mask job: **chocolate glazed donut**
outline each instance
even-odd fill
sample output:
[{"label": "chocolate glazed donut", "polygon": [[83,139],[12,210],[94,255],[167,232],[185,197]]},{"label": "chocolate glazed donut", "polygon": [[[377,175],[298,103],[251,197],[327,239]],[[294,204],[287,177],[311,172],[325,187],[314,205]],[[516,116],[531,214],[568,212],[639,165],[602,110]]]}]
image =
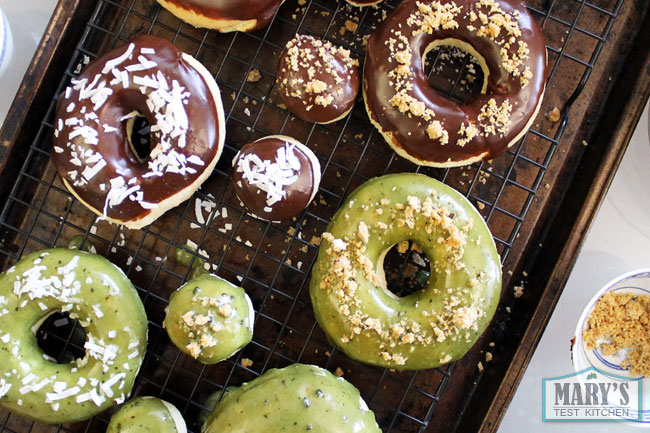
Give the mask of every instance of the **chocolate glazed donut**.
[{"label": "chocolate glazed donut", "polygon": [[[225,123],[219,89],[208,71],[197,61],[164,39],[144,35],[133,39],[129,44],[117,48],[90,63],[78,78],[74,79],[58,100],[53,147],[53,160],[65,185],[82,203],[107,220],[133,228],[139,228],[151,223],[164,212],[190,197],[211,173],[221,153],[225,137]],[[133,123],[137,117],[145,117],[151,126],[150,138],[151,152],[146,158],[139,157],[131,142]]]},{"label": "chocolate glazed donut", "polygon": [[[547,57],[542,31],[519,0],[458,0],[454,2],[423,0],[406,0],[372,34],[367,45],[363,89],[366,106],[370,119],[397,153],[417,164],[438,167],[460,166],[497,156],[521,138],[533,122],[541,104],[545,88]],[[455,104],[431,88],[422,67],[428,51],[440,45],[456,46],[474,56],[483,70],[485,79],[481,93],[462,105]]]},{"label": "chocolate glazed donut", "polygon": [[244,31],[252,31],[267,26],[284,0],[157,0],[164,8],[184,21],[197,27],[214,29],[221,32]]}]

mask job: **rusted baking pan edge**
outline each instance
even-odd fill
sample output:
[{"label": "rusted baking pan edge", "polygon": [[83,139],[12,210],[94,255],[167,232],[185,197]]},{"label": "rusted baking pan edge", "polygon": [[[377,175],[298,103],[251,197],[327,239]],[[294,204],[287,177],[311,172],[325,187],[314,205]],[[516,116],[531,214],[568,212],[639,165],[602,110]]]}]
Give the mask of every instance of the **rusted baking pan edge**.
[{"label": "rusted baking pan edge", "polygon": [[[486,395],[479,386],[465,408],[464,414],[473,414],[473,416],[460,416],[457,431],[495,432],[499,425],[530,361],[573,268],[581,247],[611,184],[650,95],[650,33],[643,30],[650,28],[650,14],[646,14],[629,55],[621,65],[617,78],[610,87],[608,96],[602,106],[602,111],[587,134],[590,138],[586,149],[570,177],[571,181],[563,191],[558,191],[557,204],[545,218],[547,222],[542,229],[537,242],[533,243],[543,245],[525,268],[529,270],[528,290],[538,291],[542,294],[521,341],[499,384],[494,399],[481,399]],[[494,389],[494,383],[484,383],[485,389]],[[569,352],[570,342],[566,342],[567,356]]]}]

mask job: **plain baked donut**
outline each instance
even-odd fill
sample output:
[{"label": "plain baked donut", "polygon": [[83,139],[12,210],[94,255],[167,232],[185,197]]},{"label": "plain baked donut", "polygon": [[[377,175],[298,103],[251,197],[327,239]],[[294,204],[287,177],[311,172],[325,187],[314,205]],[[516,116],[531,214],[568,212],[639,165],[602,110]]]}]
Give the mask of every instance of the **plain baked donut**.
[{"label": "plain baked donut", "polygon": [[[74,79],[59,100],[55,123],[53,160],[66,187],[84,204],[94,212],[110,221],[132,228],[139,228],[151,223],[169,209],[188,199],[209,176],[221,154],[225,137],[225,122],[219,89],[211,74],[197,61],[164,39],[143,35],[91,62],[78,78]],[[151,153],[143,160],[138,156],[130,141],[135,117],[145,117],[150,125]]]},{"label": "plain baked donut", "polygon": [[[322,239],[317,260],[313,268],[310,286],[310,294],[316,318],[330,340],[351,358],[368,364],[404,370],[433,368],[460,358],[471,348],[489,324],[499,301],[501,286],[501,266],[495,244],[483,219],[470,202],[456,191],[436,180],[423,175],[407,173],[382,176],[366,182],[353,192],[332,219]],[[431,263],[431,276],[424,289],[404,297],[398,297],[388,290],[383,265],[385,255],[392,246],[407,240],[413,241],[421,246]]]},{"label": "plain baked donut", "polygon": [[[134,287],[122,271],[102,256],[71,249],[49,249],[25,256],[16,265],[0,276],[0,365],[3,373],[0,379],[0,407],[32,420],[52,424],[74,422],[87,419],[116,404],[123,403],[130,393],[145,354],[147,338],[147,319],[143,305]],[[67,364],[58,364],[45,358],[35,335],[41,325],[52,313],[68,311],[71,318],[77,318],[86,333],[85,356]]]},{"label": "plain baked donut", "polygon": [[[454,2],[423,0],[406,0],[377,28],[368,41],[365,61],[363,91],[369,117],[391,147],[401,156],[417,164],[440,167],[460,166],[497,156],[520,139],[534,121],[543,97],[546,79],[546,50],[542,32],[520,0],[459,0]],[[430,87],[422,65],[429,50],[441,45],[456,46],[474,56],[483,70],[485,80],[481,93],[461,106],[447,99]]]},{"label": "plain baked donut", "polygon": [[221,32],[244,31],[252,31],[267,26],[284,0],[156,0],[167,10],[182,20],[196,27],[215,29]]}]

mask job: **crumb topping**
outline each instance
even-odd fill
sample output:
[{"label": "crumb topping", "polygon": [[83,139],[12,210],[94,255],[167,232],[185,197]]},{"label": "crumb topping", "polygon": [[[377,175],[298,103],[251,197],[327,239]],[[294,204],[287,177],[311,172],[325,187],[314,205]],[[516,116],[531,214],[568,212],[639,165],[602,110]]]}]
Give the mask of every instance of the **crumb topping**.
[{"label": "crumb topping", "polygon": [[232,305],[233,297],[224,294],[220,297],[196,296],[192,297],[192,303],[208,309],[201,313],[191,309],[180,317],[179,323],[189,341],[185,346],[189,353],[194,358],[198,358],[202,353],[206,349],[217,346],[219,341],[215,334],[224,329],[224,321],[235,314]]},{"label": "crumb topping", "polygon": [[[470,304],[460,295],[466,293],[466,288],[448,288],[441,312],[435,309],[423,311],[421,320],[414,320],[405,317],[396,322],[388,323],[367,313],[361,304],[357,293],[363,280],[376,287],[385,287],[385,282],[366,253],[369,240],[382,237],[389,231],[399,227],[418,228],[435,237],[435,241],[445,251],[445,256],[436,259],[435,264],[437,272],[448,273],[466,269],[462,259],[467,241],[467,233],[472,224],[465,224],[462,229],[457,226],[457,217],[448,209],[437,204],[437,197],[434,193],[427,197],[408,196],[404,202],[389,203],[389,199],[383,199],[374,204],[362,207],[363,211],[375,215],[375,208],[382,206],[385,214],[390,214],[390,223],[380,222],[372,226],[363,221],[359,222],[353,238],[340,239],[327,232],[321,237],[328,242],[325,252],[329,258],[320,283],[320,288],[334,295],[338,302],[338,310],[348,327],[348,332],[339,338],[344,345],[361,335],[377,335],[381,341],[380,357],[397,365],[404,365],[408,359],[409,348],[402,345],[428,345],[435,341],[442,342],[449,338],[454,341],[468,339],[467,330],[478,330],[478,321],[485,313],[474,304],[484,301],[473,299]],[[397,246],[405,252],[410,246],[406,240]],[[478,274],[476,284],[486,276]]]},{"label": "crumb topping", "polygon": [[529,66],[524,66],[524,61],[529,58],[530,51],[526,42],[517,39],[523,36],[515,15],[505,12],[495,0],[477,0],[476,7],[478,13],[471,11],[469,17],[471,22],[476,23],[477,27],[473,25],[468,26],[469,31],[476,31],[477,35],[491,40],[501,47],[500,51],[502,67],[513,76],[520,77],[520,82],[525,89],[533,75]]},{"label": "crumb topping", "polygon": [[330,42],[307,36],[297,36],[286,44],[286,59],[287,67],[280,72],[286,76],[279,81],[279,87],[285,96],[303,99],[308,112],[315,105],[326,107],[336,104],[336,97],[344,95],[342,87],[359,64],[357,60],[352,58],[349,50],[336,46]]},{"label": "crumb topping", "polygon": [[621,367],[629,370],[634,375],[650,376],[650,295],[637,295],[626,293],[607,292],[597,302],[592,312],[588,318],[589,329],[583,332],[583,338],[588,350],[599,348],[607,356],[617,356],[623,349],[629,349],[626,353],[627,359],[622,360]]},{"label": "crumb topping", "polygon": [[478,119],[483,130],[483,133],[487,135],[498,135],[502,136],[506,134],[511,122],[511,118],[512,106],[508,100],[504,100],[500,106],[498,106],[494,98],[491,98],[481,109]]}]

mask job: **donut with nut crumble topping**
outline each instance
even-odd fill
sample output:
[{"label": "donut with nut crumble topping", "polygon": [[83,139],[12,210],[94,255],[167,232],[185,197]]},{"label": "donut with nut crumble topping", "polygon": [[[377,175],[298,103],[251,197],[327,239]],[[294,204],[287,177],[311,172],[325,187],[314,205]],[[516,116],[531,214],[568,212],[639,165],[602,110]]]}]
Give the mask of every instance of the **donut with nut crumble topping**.
[{"label": "donut with nut crumble topping", "polygon": [[[165,212],[188,198],[209,177],[222,151],[225,137],[225,122],[219,89],[211,75],[197,60],[178,49],[167,40],[152,36],[143,35],[91,62],[79,77],[75,78],[59,99],[55,123],[53,160],[66,187],[84,204],[94,212],[110,221],[132,228],[139,228],[151,223]],[[149,123],[149,148],[139,150],[139,140],[134,140],[134,124],[144,124]]]},{"label": "donut with nut crumble topping", "polygon": [[[369,117],[391,147],[401,156],[417,164],[438,167],[460,166],[495,157],[517,142],[530,127],[540,107],[545,89],[547,57],[543,33],[520,0],[406,0],[377,28],[368,40],[364,72],[363,94]],[[485,75],[481,93],[460,105],[448,99],[430,87],[423,65],[428,52],[437,46],[454,46],[472,55],[478,62]]]},{"label": "donut with nut crumble topping", "polygon": [[[147,338],[147,319],[143,305],[134,287],[121,270],[101,256],[71,249],[48,249],[25,256],[13,267],[0,276],[0,363],[3,373],[0,379],[0,407],[34,421],[53,424],[82,421],[124,401],[129,395],[145,354]],[[66,312],[82,326],[86,334],[85,355],[70,363],[57,363],[40,349],[36,333],[49,316],[58,312]]]},{"label": "donut with nut crumble topping", "polygon": [[[486,328],[496,310],[501,290],[501,266],[495,245],[485,222],[470,202],[453,189],[427,176],[407,173],[382,176],[366,182],[353,192],[332,219],[322,239],[317,260],[313,268],[309,290],[317,321],[333,343],[351,358],[369,364],[403,370],[433,368],[460,358],[471,348]],[[406,240],[413,241],[420,245],[431,261],[431,276],[422,290],[400,298],[388,289],[383,266],[384,257],[391,247]]]},{"label": "donut with nut crumble topping", "polygon": [[250,31],[265,27],[270,23],[284,0],[156,0],[167,10],[182,20],[196,27],[215,29],[221,32]]},{"label": "donut with nut crumble topping", "polygon": [[288,42],[281,56],[277,73],[277,81],[281,98],[289,110],[304,120],[324,124],[334,122],[344,117],[352,110],[359,88],[358,61],[350,56],[350,51],[326,41],[307,35],[298,35]]},{"label": "donut with nut crumble topping", "polygon": [[230,357],[250,342],[253,334],[254,320],[254,310],[250,299],[244,290],[214,275],[204,274],[191,280],[171,295],[164,322],[164,326],[172,342],[183,352],[205,364],[215,364]]},{"label": "donut with nut crumble topping", "polygon": [[319,188],[321,173],[320,164],[317,157],[309,148],[292,137],[278,135],[265,137],[242,147],[233,160],[233,172],[231,178],[233,188],[236,194],[251,215],[260,219],[274,222],[288,220],[301,212],[310,204]]}]

